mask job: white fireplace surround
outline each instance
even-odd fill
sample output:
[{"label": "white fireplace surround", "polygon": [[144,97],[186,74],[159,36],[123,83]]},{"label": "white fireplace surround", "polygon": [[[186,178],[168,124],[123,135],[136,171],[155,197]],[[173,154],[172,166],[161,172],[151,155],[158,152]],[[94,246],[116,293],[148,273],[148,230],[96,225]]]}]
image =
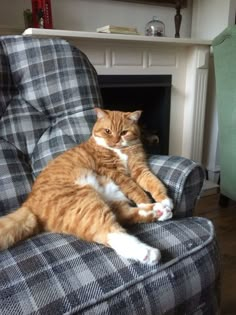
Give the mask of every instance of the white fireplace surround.
[{"label": "white fireplace surround", "polygon": [[172,76],[170,127],[169,154],[183,156],[201,162],[202,160],[204,125],[208,71],[208,61],[211,42],[205,40],[183,39],[156,37],[149,37],[137,35],[104,34],[100,33],[73,31],[56,30],[34,29],[27,29],[23,34],[28,36],[45,37],[60,37],[65,39],[74,44],[86,54],[100,75],[146,75],[151,74],[160,75],[167,74]]}]

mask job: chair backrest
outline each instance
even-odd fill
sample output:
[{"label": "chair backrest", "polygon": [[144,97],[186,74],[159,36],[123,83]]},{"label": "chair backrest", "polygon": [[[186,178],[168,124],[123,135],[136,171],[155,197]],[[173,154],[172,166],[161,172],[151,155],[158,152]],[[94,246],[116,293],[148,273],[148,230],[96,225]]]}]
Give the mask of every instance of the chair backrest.
[{"label": "chair backrest", "polygon": [[0,37],[0,216],[17,208],[25,199],[31,188],[33,180],[52,158],[69,148],[87,139],[91,133],[91,129],[95,121],[94,106],[100,106],[101,100],[97,80],[96,72],[86,56],[82,52],[65,41],[60,39],[42,39],[20,36],[11,36],[7,37]]},{"label": "chair backrest", "polygon": [[216,96],[219,124],[219,139],[220,161],[220,188],[222,194],[236,201],[236,25],[228,28],[215,38],[213,42],[213,48],[215,69],[216,81]]}]

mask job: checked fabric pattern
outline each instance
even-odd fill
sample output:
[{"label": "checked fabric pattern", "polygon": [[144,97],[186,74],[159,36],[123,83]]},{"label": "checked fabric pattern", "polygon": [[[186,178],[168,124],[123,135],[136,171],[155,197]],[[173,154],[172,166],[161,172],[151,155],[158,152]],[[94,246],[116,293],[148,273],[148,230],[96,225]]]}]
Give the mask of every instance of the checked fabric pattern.
[{"label": "checked fabric pattern", "polygon": [[29,192],[33,181],[37,175],[52,158],[69,148],[87,139],[90,135],[91,128],[95,120],[94,106],[99,106],[100,98],[94,69],[84,54],[68,44],[59,40],[34,39],[22,37],[11,37],[2,39],[0,47],[0,76],[1,99],[0,140],[1,151],[0,155],[2,170],[2,179],[0,183],[1,197],[1,213],[18,208]]},{"label": "checked fabric pattern", "polygon": [[213,227],[207,220],[198,218],[194,219],[189,218],[180,220],[155,224],[145,224],[133,227],[130,232],[151,245],[159,247],[162,251],[163,259],[162,263],[152,267],[128,261],[119,257],[110,249],[100,245],[91,244],[76,240],[74,237],[48,233],[35,237],[20,244],[11,250],[2,252],[0,256],[0,288],[0,310],[2,315],[17,314],[48,314],[52,315],[69,314],[129,314],[133,315],[154,314],[216,314],[215,287],[215,276],[219,271],[218,263],[214,256],[217,250],[215,241],[213,237]]},{"label": "checked fabric pattern", "polygon": [[[202,168],[197,164],[185,158],[170,156],[150,156],[149,160],[152,170],[167,186],[175,205],[175,219],[168,221],[133,226],[129,231],[151,246],[158,247],[162,253],[162,261],[154,266],[148,266],[121,258],[112,250],[101,245],[88,243],[70,236],[51,233],[44,233],[22,242],[10,249],[0,252],[0,315],[43,314],[51,315],[72,314],[150,314],[185,315],[216,314],[218,307],[219,254],[212,224],[205,219],[191,217],[197,198],[200,193],[204,177]],[[58,154],[88,138],[95,119],[94,106],[100,106],[101,102],[96,71],[83,53],[62,39],[41,39],[18,36],[0,38],[0,196],[0,216],[13,211],[25,200],[35,178],[46,164]]]}]

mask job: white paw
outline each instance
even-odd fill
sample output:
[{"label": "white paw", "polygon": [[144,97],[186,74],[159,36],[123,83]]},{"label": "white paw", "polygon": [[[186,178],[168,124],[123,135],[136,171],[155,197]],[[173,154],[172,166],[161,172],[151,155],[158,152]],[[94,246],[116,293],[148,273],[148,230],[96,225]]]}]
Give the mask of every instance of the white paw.
[{"label": "white paw", "polygon": [[160,202],[156,203],[153,208],[156,213],[156,214],[158,217],[158,221],[164,221],[172,218],[173,214],[172,211],[173,207],[173,203],[171,199],[170,198],[166,198]]},{"label": "white paw", "polygon": [[173,210],[173,201],[169,198],[167,198],[163,200],[162,199],[161,204],[166,208],[170,208],[168,209]]},{"label": "white paw", "polygon": [[153,248],[140,241],[135,237],[126,233],[122,232],[117,232],[113,233],[109,233],[108,236],[108,244],[120,255],[128,259],[130,259],[138,261],[142,263],[148,264],[150,265],[155,264],[160,260],[161,256],[161,254],[159,250],[155,248]]},{"label": "white paw", "polygon": [[139,254],[138,261],[142,262],[140,263],[145,263],[151,265],[156,264],[161,258],[161,254],[159,250],[155,248],[153,248],[144,244],[141,244],[144,246],[140,246],[139,251],[140,251]]},{"label": "white paw", "polygon": [[158,221],[165,221],[172,218],[173,214],[172,211],[166,208],[164,208],[163,212],[162,210],[162,214],[158,219]]}]

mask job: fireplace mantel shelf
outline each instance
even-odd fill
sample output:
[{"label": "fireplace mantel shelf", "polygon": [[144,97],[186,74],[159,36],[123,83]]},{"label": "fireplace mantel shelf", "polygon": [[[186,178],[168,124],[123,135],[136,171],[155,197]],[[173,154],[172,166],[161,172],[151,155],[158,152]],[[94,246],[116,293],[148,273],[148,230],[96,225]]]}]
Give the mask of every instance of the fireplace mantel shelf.
[{"label": "fireplace mantel shelf", "polygon": [[23,35],[36,36],[57,37],[82,39],[90,39],[122,41],[126,42],[128,41],[133,42],[154,43],[152,44],[159,43],[172,44],[185,46],[198,45],[205,45],[210,46],[212,41],[198,39],[186,38],[182,38],[160,37],[155,37],[139,35],[133,35],[113,34],[99,33],[95,32],[75,31],[67,30],[47,29],[31,28],[27,28],[23,33]]},{"label": "fireplace mantel shelf", "polygon": [[44,38],[48,37],[61,38],[65,39],[77,47],[87,55],[99,75],[171,75],[172,80],[171,91],[170,136],[169,139],[169,154],[185,156],[201,163],[202,158],[204,127],[204,121],[206,105],[207,82],[211,42],[205,40],[185,38],[153,37],[137,35],[108,34],[92,32],[84,32],[80,31],[37,29],[31,28],[24,31],[23,35]]}]

